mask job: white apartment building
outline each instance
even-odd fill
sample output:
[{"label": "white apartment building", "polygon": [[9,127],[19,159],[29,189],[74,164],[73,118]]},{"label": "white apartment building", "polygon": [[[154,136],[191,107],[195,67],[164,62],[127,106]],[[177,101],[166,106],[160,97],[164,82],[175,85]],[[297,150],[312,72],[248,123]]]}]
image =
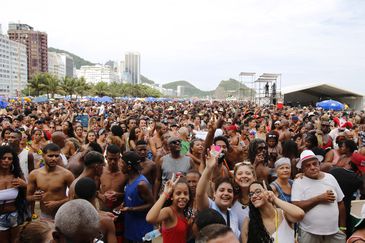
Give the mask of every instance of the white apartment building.
[{"label": "white apartment building", "polygon": [[109,83],[114,82],[119,82],[118,74],[109,66],[107,65],[97,65],[93,66],[83,66],[78,70],[76,70],[77,76],[78,78],[83,77],[84,77],[87,82],[95,84],[102,81],[105,82]]},{"label": "white apartment building", "polygon": [[73,77],[75,76],[74,67],[74,62],[72,57],[66,53],[65,53],[48,52],[48,72],[55,75],[61,79],[67,76],[68,77]]},{"label": "white apartment building", "polygon": [[27,54],[26,45],[11,40],[5,35],[0,32],[0,96],[8,97],[12,97],[16,96],[21,95],[21,91],[27,86]]},{"label": "white apartment building", "polygon": [[65,65],[62,59],[61,54],[54,52],[48,52],[48,73],[52,74],[59,78],[60,80],[66,76],[66,72]]}]

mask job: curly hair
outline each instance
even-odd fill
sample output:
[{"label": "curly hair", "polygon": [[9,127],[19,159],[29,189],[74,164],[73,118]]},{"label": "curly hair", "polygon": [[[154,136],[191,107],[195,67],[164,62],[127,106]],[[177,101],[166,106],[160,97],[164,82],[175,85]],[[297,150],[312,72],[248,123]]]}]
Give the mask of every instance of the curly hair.
[{"label": "curly hair", "polygon": [[[254,206],[250,199],[249,206],[249,216],[248,237],[248,243],[272,243],[274,242],[263,223],[262,217],[260,212],[259,209]],[[263,184],[261,182],[255,181],[249,186],[249,188],[254,184],[258,184],[262,186],[263,188]]]},{"label": "curly hair", "polygon": [[[256,159],[258,145],[263,143],[267,148],[267,145],[265,141],[261,139],[255,139],[251,141],[249,145],[248,152],[249,159],[252,164],[255,162],[255,157]],[[264,164],[267,164],[268,159],[268,155],[266,153]]]}]

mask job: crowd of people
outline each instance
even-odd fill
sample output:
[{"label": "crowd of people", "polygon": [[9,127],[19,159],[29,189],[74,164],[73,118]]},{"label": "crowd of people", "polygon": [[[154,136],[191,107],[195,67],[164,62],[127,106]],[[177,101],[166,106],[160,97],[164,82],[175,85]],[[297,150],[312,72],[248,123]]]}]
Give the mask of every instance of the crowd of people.
[{"label": "crowd of people", "polygon": [[161,232],[163,243],[221,242],[266,243],[288,242],[313,243],[354,243],[365,242],[365,225],[362,220],[354,226],[351,220],[351,200],[365,199],[364,175],[365,167],[365,111],[327,111],[311,107],[284,107],[280,109],[273,105],[261,106],[249,102],[227,101],[177,101],[149,102],[134,100],[103,104],[90,101],[70,101],[60,100],[47,103],[12,103],[0,112],[0,242],[14,242],[109,242],[128,243],[149,242]]}]

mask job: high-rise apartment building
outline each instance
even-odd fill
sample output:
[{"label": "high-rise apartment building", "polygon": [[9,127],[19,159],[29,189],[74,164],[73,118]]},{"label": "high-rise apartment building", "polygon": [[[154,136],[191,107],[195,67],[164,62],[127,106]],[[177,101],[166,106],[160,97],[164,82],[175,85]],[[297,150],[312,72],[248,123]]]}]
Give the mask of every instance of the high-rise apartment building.
[{"label": "high-rise apartment building", "polygon": [[20,95],[21,90],[25,88],[27,84],[27,54],[26,45],[10,40],[7,36],[0,34],[0,96],[8,97],[12,97]]},{"label": "high-rise apartment building", "polygon": [[140,54],[138,53],[133,52],[129,52],[125,54],[124,71],[124,79],[125,79],[130,83],[135,84],[139,84],[141,83],[140,78]]},{"label": "high-rise apartment building", "polygon": [[74,77],[74,63],[73,58],[69,55],[65,53],[48,52],[48,72],[55,75],[61,79],[61,78],[68,77]]},{"label": "high-rise apartment building", "polygon": [[66,70],[65,65],[60,54],[55,52],[48,52],[48,73],[54,75],[60,79],[64,78],[66,75]]},{"label": "high-rise apartment building", "polygon": [[8,34],[10,39],[21,43],[26,45],[27,51],[28,77],[29,81],[36,73],[41,72],[48,72],[48,53],[47,34],[44,32],[36,31],[30,26],[26,24],[9,23]]}]

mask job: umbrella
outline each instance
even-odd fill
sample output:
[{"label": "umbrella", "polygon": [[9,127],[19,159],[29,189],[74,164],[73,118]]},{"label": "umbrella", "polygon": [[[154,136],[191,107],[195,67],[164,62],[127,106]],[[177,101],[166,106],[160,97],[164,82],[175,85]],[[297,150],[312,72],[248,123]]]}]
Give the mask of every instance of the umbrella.
[{"label": "umbrella", "polygon": [[343,110],[345,106],[341,103],[337,101],[333,100],[323,100],[325,101],[318,102],[316,105],[316,106],[324,109],[325,110],[334,110],[336,111]]},{"label": "umbrella", "polygon": [[40,97],[35,97],[33,100],[33,102],[37,103],[48,102],[49,99],[47,97],[43,96],[38,96]]},{"label": "umbrella", "polygon": [[107,96],[102,96],[104,97],[98,98],[95,100],[98,102],[112,103],[113,101],[113,99],[112,98]]}]

